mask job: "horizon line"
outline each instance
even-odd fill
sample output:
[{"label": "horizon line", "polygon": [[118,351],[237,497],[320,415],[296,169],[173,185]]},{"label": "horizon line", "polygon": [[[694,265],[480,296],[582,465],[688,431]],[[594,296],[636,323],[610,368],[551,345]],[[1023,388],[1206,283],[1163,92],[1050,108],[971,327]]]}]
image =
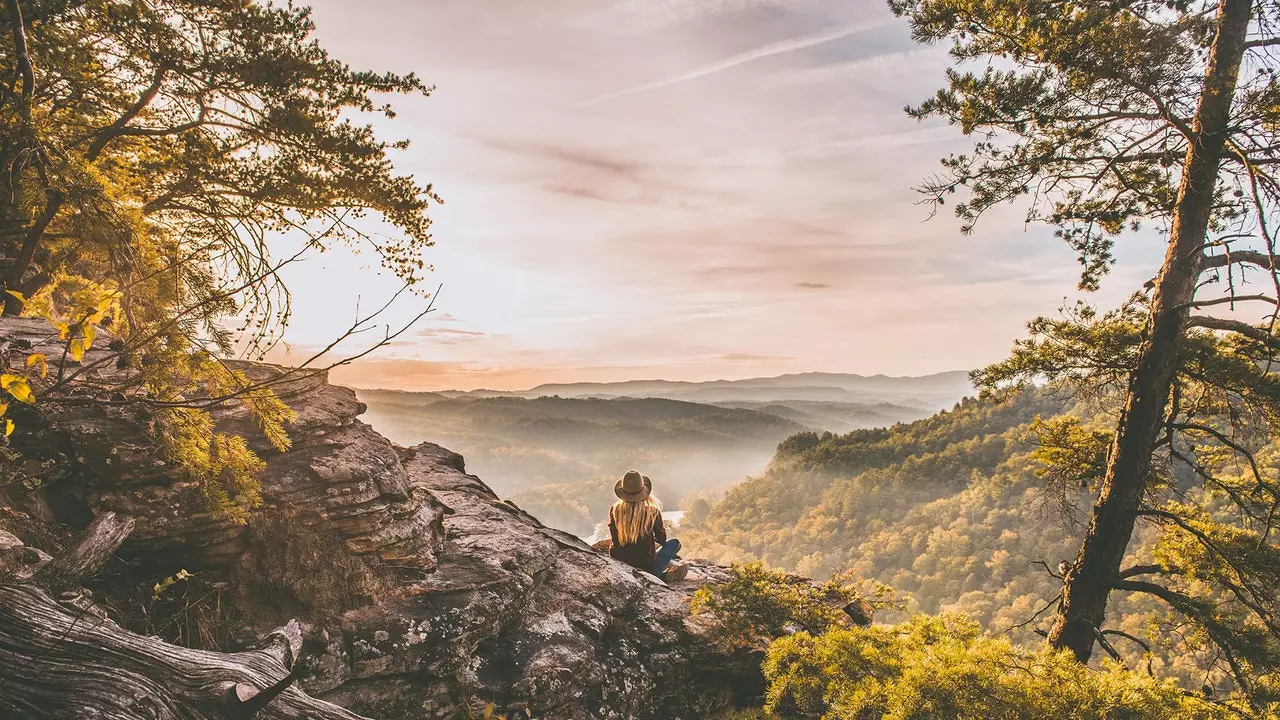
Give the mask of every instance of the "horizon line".
[{"label": "horizon line", "polygon": [[407,389],[400,387],[344,385],[354,390],[403,392],[408,393],[441,393],[448,392],[471,393],[484,392],[510,394],[517,394],[537,391],[541,388],[576,386],[614,386],[632,383],[666,383],[676,385],[696,385],[726,382],[744,382],[754,380],[772,380],[803,375],[839,375],[869,379],[882,378],[890,380],[905,380],[922,379],[958,373],[968,374],[972,370],[960,369],[952,369],[917,375],[889,375],[882,373],[867,375],[851,372],[809,371],[786,373],[768,376],[759,375],[730,379],[723,377],[705,380],[671,380],[659,378],[642,378],[614,381],[584,381],[540,383],[524,389],[503,390],[494,388],[479,387],[467,390],[454,387],[430,390],[424,389]]}]

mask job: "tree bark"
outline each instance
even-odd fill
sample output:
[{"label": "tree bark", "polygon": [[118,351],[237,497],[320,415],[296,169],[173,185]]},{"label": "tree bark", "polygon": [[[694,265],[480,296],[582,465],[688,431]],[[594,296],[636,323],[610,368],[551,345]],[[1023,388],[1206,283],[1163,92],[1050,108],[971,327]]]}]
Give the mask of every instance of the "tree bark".
[{"label": "tree bark", "polygon": [[314,699],[292,685],[294,675],[287,669],[302,642],[296,621],[272,633],[260,650],[227,654],[189,649],[123,630],[110,621],[91,614],[74,612],[53,601],[44,591],[30,584],[0,584],[0,713],[0,717],[17,720],[269,720],[366,720],[332,704]]},{"label": "tree bark", "polygon": [[1212,45],[1179,188],[1166,255],[1153,290],[1149,323],[1136,366],[1130,373],[1126,400],[1091,521],[1075,563],[1065,575],[1063,599],[1048,639],[1053,648],[1070,649],[1081,662],[1088,662],[1099,634],[1109,595],[1129,544],[1149,478],[1151,458],[1166,418],[1166,409],[1176,372],[1189,310],[1201,268],[1202,251],[1212,214],[1219,167],[1224,154],[1232,106],[1254,0],[1219,0],[1216,35]]},{"label": "tree bark", "polygon": [[[18,720],[278,720],[301,718],[312,720],[364,720],[359,716],[312,698],[292,686],[298,675],[292,669],[302,649],[300,625],[294,620],[268,634],[254,651],[229,654],[188,649],[124,630],[108,619],[100,609],[71,593],[66,603],[55,602],[49,594],[71,589],[96,573],[130,534],[135,521],[107,511],[92,521],[73,550],[40,566],[34,573],[9,573],[14,578],[32,577],[31,583],[0,579],[0,718]],[[0,532],[1,547],[13,553],[25,548],[15,536]]]},{"label": "tree bark", "polygon": [[41,567],[36,577],[36,581],[54,591],[81,584],[87,579],[94,576],[131,533],[135,524],[132,518],[117,515],[113,512],[103,512],[86,529],[76,547]]}]

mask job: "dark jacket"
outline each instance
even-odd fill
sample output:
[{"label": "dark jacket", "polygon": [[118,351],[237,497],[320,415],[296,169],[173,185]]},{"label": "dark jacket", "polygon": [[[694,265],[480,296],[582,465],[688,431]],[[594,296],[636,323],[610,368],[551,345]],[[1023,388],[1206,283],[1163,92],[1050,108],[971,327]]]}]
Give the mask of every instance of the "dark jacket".
[{"label": "dark jacket", "polygon": [[665,544],[667,540],[665,527],[660,513],[656,514],[654,522],[648,534],[642,534],[636,543],[622,546],[619,542],[618,532],[613,517],[612,508],[610,508],[609,523],[611,542],[609,553],[614,558],[643,571],[653,571],[655,556],[657,546]]}]

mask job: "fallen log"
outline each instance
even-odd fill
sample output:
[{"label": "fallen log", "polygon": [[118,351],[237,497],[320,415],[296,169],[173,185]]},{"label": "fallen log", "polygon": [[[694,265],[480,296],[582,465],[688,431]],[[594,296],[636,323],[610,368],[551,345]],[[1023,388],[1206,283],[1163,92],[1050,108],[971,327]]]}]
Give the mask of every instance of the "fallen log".
[{"label": "fallen log", "polygon": [[[71,551],[40,564],[34,572],[15,572],[0,578],[0,718],[7,720],[337,720],[363,720],[360,716],[313,698],[293,686],[297,676],[292,669],[302,647],[301,631],[295,620],[268,634],[256,650],[228,654],[184,648],[122,629],[75,589],[95,574],[132,532],[134,520],[107,512],[94,519]],[[25,550],[20,541],[5,533],[9,555]]]},{"label": "fallen log", "polygon": [[269,635],[262,648],[248,652],[222,653],[184,648],[125,630],[109,620],[59,605],[42,588],[29,584],[0,584],[0,717],[28,720],[362,720],[361,716],[311,697],[291,684],[295,677],[286,664],[295,658],[301,635],[294,621]]}]

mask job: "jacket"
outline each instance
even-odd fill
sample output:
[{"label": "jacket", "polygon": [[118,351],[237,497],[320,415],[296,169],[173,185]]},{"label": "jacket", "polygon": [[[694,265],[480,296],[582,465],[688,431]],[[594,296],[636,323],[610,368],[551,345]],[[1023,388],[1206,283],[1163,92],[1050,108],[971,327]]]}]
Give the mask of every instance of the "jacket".
[{"label": "jacket", "polygon": [[655,514],[655,520],[648,534],[642,534],[636,543],[629,545],[621,545],[613,516],[612,508],[610,508],[609,519],[609,527],[611,539],[610,556],[642,571],[652,571],[657,547],[667,542],[666,530],[660,513]]}]

